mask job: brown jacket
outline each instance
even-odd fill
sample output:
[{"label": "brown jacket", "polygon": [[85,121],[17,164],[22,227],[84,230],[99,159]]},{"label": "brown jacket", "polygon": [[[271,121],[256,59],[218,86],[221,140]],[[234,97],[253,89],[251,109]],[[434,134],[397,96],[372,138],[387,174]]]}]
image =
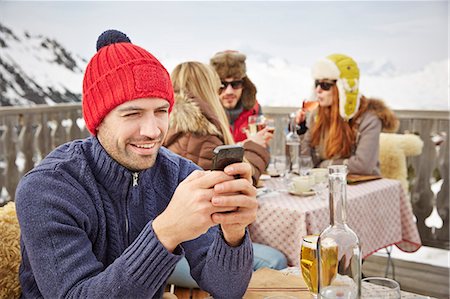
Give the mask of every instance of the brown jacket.
[{"label": "brown jacket", "polygon": [[[170,124],[168,134],[163,145],[172,151],[192,161],[204,169],[209,170],[212,166],[213,149],[218,146],[224,144],[224,139],[219,129],[220,123],[217,117],[207,104],[203,101],[197,99],[177,96],[170,118]],[[256,183],[262,173],[266,168],[269,162],[270,158],[269,152],[263,147],[251,141],[244,142],[245,151],[244,156],[250,163],[253,167],[253,182]]]},{"label": "brown jacket", "polygon": [[[311,130],[309,130],[302,136],[301,151],[303,155],[312,155],[315,167],[326,167],[329,165],[336,165],[343,164],[347,165],[349,173],[367,175],[380,175],[379,164],[379,140],[380,132],[395,132],[398,128],[398,120],[394,113],[385,105],[383,101],[375,99],[366,99],[368,103],[367,111],[361,115],[358,119],[354,120],[357,125],[357,133],[355,145],[349,157],[336,157],[333,159],[325,159],[322,153],[324,145],[322,141],[317,147],[311,147]],[[315,117],[318,113],[316,108],[307,120],[307,128],[313,128],[315,121]]]}]

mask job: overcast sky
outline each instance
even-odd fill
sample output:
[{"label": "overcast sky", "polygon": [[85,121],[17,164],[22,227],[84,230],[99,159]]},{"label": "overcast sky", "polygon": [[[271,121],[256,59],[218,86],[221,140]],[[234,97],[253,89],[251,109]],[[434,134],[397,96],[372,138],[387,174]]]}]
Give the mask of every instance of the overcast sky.
[{"label": "overcast sky", "polygon": [[240,2],[219,1],[211,2],[133,2],[123,1],[79,2],[57,1],[52,2],[34,1],[23,2],[15,1],[0,1],[0,20],[7,26],[46,34],[56,38],[69,48],[87,58],[91,57],[95,50],[95,40],[104,29],[115,28],[127,33],[135,44],[142,45],[160,57],[172,57],[189,59],[206,60],[217,51],[230,48],[285,58],[289,62],[308,65],[319,58],[333,52],[347,53],[360,61],[384,58],[392,62],[400,70],[416,70],[431,62],[448,58],[448,1],[352,1]]},{"label": "overcast sky", "polygon": [[[15,30],[26,30],[32,33],[41,33],[58,40],[71,51],[89,59],[95,52],[95,43],[100,33],[107,29],[118,29],[126,33],[134,43],[147,49],[164,63],[170,72],[176,63],[188,60],[207,62],[215,52],[227,49],[237,49],[247,54],[248,60],[257,61],[268,61],[274,58],[292,69],[299,67],[310,67],[316,60],[337,52],[348,54],[359,63],[364,74],[366,65],[380,64],[390,66],[396,75],[421,71],[434,62],[442,62],[449,57],[448,42],[449,12],[448,1],[304,1],[278,2],[235,1],[171,2],[85,1],[81,2],[55,1],[51,2],[33,1],[0,1],[0,22]],[[448,82],[448,69],[446,78],[440,78],[440,82]],[[441,93],[438,98],[449,96]]]}]

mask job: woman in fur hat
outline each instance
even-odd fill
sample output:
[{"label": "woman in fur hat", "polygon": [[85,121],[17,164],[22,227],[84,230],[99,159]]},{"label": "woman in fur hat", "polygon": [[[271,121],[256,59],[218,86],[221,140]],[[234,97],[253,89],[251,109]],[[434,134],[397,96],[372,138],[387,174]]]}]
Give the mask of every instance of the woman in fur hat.
[{"label": "woman in fur hat", "polygon": [[[320,60],[313,66],[312,73],[315,83],[315,96],[320,105],[309,116],[307,120],[307,130],[302,140],[302,154],[311,155],[314,161],[315,167],[326,167],[333,164],[342,164],[347,165],[349,173],[367,175],[380,175],[378,158],[379,154],[379,140],[380,132],[395,132],[398,127],[398,121],[395,115],[381,100],[367,99],[359,93],[359,70],[355,61],[350,57],[340,54],[333,54],[324,59]],[[298,122],[304,121],[305,113],[300,109],[296,117]]]},{"label": "woman in fur hat", "polygon": [[[221,144],[235,144],[228,123],[227,117],[222,106],[217,93],[221,85],[218,75],[210,66],[199,62],[185,62],[176,66],[171,75],[172,82],[175,93],[175,103],[171,114],[169,131],[164,143],[165,146],[174,152],[191,160],[205,169],[212,169],[213,149]],[[287,268],[287,260],[283,253],[268,246],[253,243],[254,257],[254,270],[264,267],[279,269]],[[262,172],[266,167],[269,161],[269,153],[264,147],[248,139],[243,144],[245,150],[244,157],[252,166],[254,173],[253,178],[255,183]],[[186,259],[182,259],[179,263],[168,282],[179,286],[192,288],[197,286],[194,280],[190,278],[188,265]]]}]

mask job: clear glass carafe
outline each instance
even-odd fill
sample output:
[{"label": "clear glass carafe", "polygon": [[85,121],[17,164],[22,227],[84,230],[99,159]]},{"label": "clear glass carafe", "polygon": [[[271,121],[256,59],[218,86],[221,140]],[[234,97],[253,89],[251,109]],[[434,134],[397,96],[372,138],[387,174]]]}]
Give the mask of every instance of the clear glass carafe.
[{"label": "clear glass carafe", "polygon": [[295,113],[292,113],[289,117],[289,130],[286,136],[285,141],[285,148],[287,168],[287,172],[290,174],[294,173],[295,174],[299,174],[299,168],[300,146],[300,137],[297,133],[296,127],[297,127],[295,120]]},{"label": "clear glass carafe", "polygon": [[318,242],[319,272],[319,298],[324,298],[351,299],[360,297],[361,275],[361,251],[359,239],[355,232],[346,224],[346,209],[347,167],[344,165],[333,165],[328,167],[329,173],[329,195],[330,225],[320,234]]}]

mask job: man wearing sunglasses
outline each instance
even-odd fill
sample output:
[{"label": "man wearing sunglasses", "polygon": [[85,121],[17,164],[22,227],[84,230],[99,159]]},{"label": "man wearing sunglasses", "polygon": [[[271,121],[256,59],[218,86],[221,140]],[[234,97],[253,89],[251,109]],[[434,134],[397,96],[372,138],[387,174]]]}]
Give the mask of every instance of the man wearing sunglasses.
[{"label": "man wearing sunglasses", "polygon": [[[222,85],[219,91],[219,96],[229,120],[232,133],[235,142],[240,142],[247,139],[246,130],[248,126],[248,117],[252,115],[262,115],[261,107],[256,99],[256,87],[246,74],[246,56],[238,51],[226,50],[228,51],[218,52],[210,59],[210,63],[216,71],[221,79]],[[258,133],[256,137],[252,137],[252,140],[265,147],[274,135],[266,130],[263,131]]]}]

